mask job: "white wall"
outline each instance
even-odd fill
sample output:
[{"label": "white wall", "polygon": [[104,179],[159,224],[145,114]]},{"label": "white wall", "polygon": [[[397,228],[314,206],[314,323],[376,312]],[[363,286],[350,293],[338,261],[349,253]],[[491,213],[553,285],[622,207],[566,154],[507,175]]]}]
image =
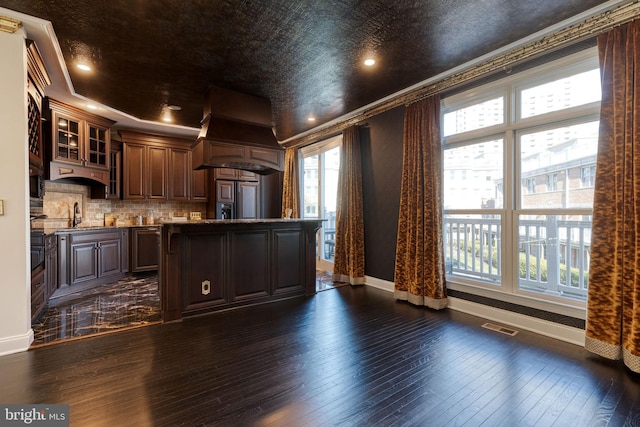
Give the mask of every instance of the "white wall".
[{"label": "white wall", "polygon": [[13,34],[0,32],[0,198],[4,203],[4,215],[0,217],[0,355],[26,350],[34,338],[30,323],[30,269],[28,184],[27,126],[26,67],[25,33],[20,30]]}]

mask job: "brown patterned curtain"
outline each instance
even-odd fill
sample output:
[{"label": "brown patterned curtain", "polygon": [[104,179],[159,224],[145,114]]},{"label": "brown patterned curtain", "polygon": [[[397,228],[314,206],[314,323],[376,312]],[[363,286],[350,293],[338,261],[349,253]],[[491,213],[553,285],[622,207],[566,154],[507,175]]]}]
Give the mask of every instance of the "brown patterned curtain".
[{"label": "brown patterned curtain", "polygon": [[361,159],[359,129],[356,125],[343,130],[343,139],[342,143],[338,182],[334,263],[333,279],[338,281],[351,283],[353,285],[364,284],[364,239],[363,216]]},{"label": "brown patterned curtain", "polygon": [[299,176],[298,149],[294,147],[288,147],[285,152],[285,164],[283,180],[282,211],[282,216],[284,219],[287,215],[287,210],[291,208],[291,218],[300,218],[299,213]]},{"label": "brown patterned curtain", "polygon": [[634,21],[597,37],[602,81],[602,95],[598,152],[594,198],[594,207],[588,299],[586,338],[585,347],[590,351],[610,359],[623,359],[625,364],[632,370],[640,373],[640,149],[640,52],[640,22]]},{"label": "brown patterned curtain", "polygon": [[395,288],[394,295],[396,299],[409,301],[411,303],[437,309],[445,308],[448,304],[446,289],[442,221],[442,200],[441,189],[442,155],[440,132],[440,98],[436,95],[408,106],[405,113],[403,144],[403,162],[399,217],[394,278]]}]

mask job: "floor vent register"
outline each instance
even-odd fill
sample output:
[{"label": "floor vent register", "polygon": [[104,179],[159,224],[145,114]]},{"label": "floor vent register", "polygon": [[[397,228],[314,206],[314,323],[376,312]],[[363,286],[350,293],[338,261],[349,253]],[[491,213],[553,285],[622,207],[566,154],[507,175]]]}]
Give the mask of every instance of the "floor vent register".
[{"label": "floor vent register", "polygon": [[515,336],[518,332],[518,331],[513,329],[498,325],[490,323],[485,323],[481,326],[484,328],[492,330],[511,336]]}]

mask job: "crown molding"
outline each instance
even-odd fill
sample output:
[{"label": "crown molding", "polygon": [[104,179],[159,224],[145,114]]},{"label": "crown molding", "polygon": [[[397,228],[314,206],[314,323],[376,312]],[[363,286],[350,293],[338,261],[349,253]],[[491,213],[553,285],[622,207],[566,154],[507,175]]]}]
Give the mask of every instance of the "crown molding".
[{"label": "crown molding", "polygon": [[4,16],[0,16],[0,31],[6,32],[12,34],[16,32],[21,25],[21,21],[16,19]]},{"label": "crown molding", "polygon": [[410,104],[461,85],[498,72],[511,69],[512,67],[549,52],[560,49],[596,36],[640,17],[640,1],[627,2],[621,5],[619,1],[612,1],[551,27],[541,31],[492,53],[488,54],[378,101],[332,121],[325,125],[281,142],[285,147],[300,147],[339,133],[350,126],[358,124],[372,117],[397,107]]}]

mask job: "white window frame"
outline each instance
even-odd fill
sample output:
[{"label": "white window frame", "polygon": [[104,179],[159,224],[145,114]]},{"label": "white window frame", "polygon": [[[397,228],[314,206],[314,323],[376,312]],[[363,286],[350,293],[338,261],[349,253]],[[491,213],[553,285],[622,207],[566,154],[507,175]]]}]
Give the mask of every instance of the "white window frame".
[{"label": "white window frame", "polygon": [[[544,126],[569,124],[577,118],[582,123],[588,115],[598,120],[600,103],[596,102],[521,119],[516,94],[522,90],[556,80],[562,77],[598,67],[597,48],[591,48],[584,51],[548,63],[447,98],[442,99],[441,118],[447,113],[493,98],[498,94],[504,94],[505,119],[503,124],[443,137],[443,149],[475,142],[479,140],[498,137],[504,139],[503,209],[464,211],[455,210],[445,211],[444,214],[472,213],[498,214],[502,216],[502,235],[507,237],[519,234],[517,216],[529,212],[519,208],[520,197],[519,158],[516,145],[517,132],[530,131],[535,128]],[[499,286],[451,275],[447,276],[447,286],[452,289],[579,318],[585,318],[585,301],[549,296],[545,296],[519,289],[519,282],[516,260],[518,253],[517,240],[509,237],[501,240],[502,266],[501,281]],[[571,210],[561,209],[558,214],[572,214]],[[515,188],[507,189],[507,182],[511,183]],[[574,213],[584,213],[581,209]]]}]

